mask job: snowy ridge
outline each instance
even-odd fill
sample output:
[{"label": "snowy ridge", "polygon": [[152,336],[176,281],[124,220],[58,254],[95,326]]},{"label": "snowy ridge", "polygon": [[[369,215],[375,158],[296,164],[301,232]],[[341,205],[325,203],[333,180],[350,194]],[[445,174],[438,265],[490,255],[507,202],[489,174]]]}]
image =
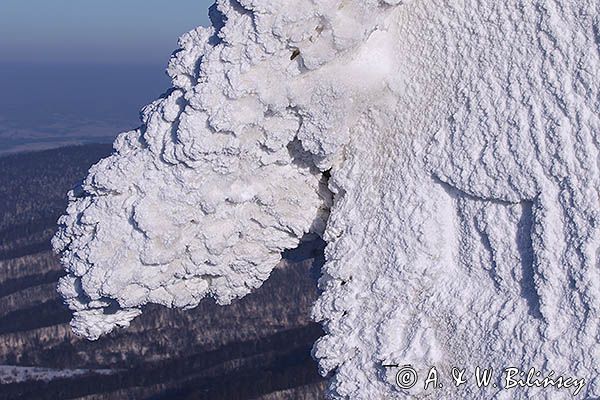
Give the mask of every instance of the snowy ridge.
[{"label": "snowy ridge", "polygon": [[[261,285],[286,249],[295,247],[306,232],[323,234],[328,244],[320,286],[323,292],[312,313],[328,333],[314,347],[323,373],[335,372],[329,391],[333,398],[366,399],[397,398],[465,398],[465,393],[450,386],[424,393],[421,385],[403,392],[394,384],[395,372],[383,364],[412,364],[422,372],[433,365],[445,371],[452,367],[534,367],[587,379],[582,398],[600,396],[600,330],[598,310],[600,291],[598,212],[599,208],[600,5],[588,0],[563,4],[552,1],[519,2],[333,1],[222,0],[210,11],[214,27],[184,34],[168,68],[175,87],[143,111],[143,128],[119,136],[114,155],[93,167],[81,190],[71,194],[71,203],[53,243],[69,272],[59,287],[75,314],[73,328],[91,339],[130,322],[148,301],[174,307],[193,307],[207,294],[223,305]],[[468,394],[472,398],[570,398],[572,391],[548,389],[490,389]],[[331,171],[328,191],[322,171]]]}]

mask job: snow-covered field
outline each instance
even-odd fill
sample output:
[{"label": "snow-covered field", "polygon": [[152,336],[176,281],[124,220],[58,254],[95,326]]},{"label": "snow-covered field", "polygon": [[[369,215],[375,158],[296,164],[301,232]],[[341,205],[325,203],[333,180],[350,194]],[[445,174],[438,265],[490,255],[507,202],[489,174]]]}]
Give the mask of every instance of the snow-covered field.
[{"label": "snow-covered field", "polygon": [[63,378],[71,378],[76,376],[100,374],[105,375],[113,373],[115,371],[109,370],[68,369],[56,369],[18,366],[0,365],[0,384],[5,384],[18,383],[32,381],[50,381]]},{"label": "snow-covered field", "polygon": [[[600,121],[600,3],[592,1],[476,1],[324,0],[320,1],[220,0],[212,12],[213,28],[200,28],[183,36],[168,69],[174,88],[144,110],[142,128],[120,135],[115,144],[116,153],[93,167],[82,188],[75,191],[54,243],[69,273],[59,288],[74,312],[73,329],[91,339],[128,324],[148,302],[189,309],[209,294],[223,305],[261,285],[280,258],[281,250],[295,247],[306,233],[322,234],[328,244],[320,286],[323,292],[312,313],[327,332],[314,348],[323,373],[335,372],[330,384],[331,397],[355,399],[408,398],[571,398],[575,388],[506,387],[506,376],[496,375],[488,387],[477,388],[473,382],[453,388],[451,368],[492,368],[498,372],[511,367],[586,380],[580,398],[600,397],[599,253]],[[401,390],[389,364],[411,364],[419,374],[419,385]],[[437,366],[444,386],[424,390],[423,373]]]}]

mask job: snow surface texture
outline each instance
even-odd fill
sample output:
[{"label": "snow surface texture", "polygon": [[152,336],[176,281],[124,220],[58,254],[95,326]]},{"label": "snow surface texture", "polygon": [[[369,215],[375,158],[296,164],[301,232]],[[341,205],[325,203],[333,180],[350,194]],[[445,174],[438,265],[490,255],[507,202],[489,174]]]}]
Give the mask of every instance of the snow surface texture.
[{"label": "snow surface texture", "polygon": [[[280,258],[281,251],[296,246],[306,232],[322,233],[328,243],[321,285],[323,294],[312,312],[327,332],[314,349],[323,373],[334,372],[329,395],[339,399],[428,398],[571,398],[568,390],[538,389],[460,391],[450,386],[424,393],[422,384],[405,392],[394,385],[395,370],[382,366],[389,363],[412,364],[417,369],[485,366],[535,368],[587,379],[581,398],[600,397],[599,253],[600,121],[600,4],[596,1],[466,1],[332,0],[310,1],[256,0],[221,0],[211,10],[213,28],[199,28],[183,36],[168,69],[175,87],[143,111],[143,127],[118,137],[115,154],[94,166],[81,189],[72,193],[68,211],[53,242],[70,274],[60,282],[60,290],[75,314],[72,324],[76,332],[94,339],[118,326],[127,326],[148,301],[174,307],[193,307],[207,294],[223,305],[261,285]],[[332,174],[326,189],[322,170]]]}]

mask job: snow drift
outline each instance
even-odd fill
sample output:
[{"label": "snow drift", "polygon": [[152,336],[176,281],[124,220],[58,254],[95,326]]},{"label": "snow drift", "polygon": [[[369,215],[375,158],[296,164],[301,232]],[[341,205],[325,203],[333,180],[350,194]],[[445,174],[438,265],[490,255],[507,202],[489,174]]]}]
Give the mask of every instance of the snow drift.
[{"label": "snow drift", "polygon": [[207,294],[223,305],[261,285],[280,258],[281,251],[295,247],[306,233],[323,234],[328,244],[320,286],[323,292],[312,313],[327,332],[313,350],[324,374],[334,372],[329,392],[333,398],[376,399],[419,395],[434,398],[571,398],[568,390],[522,388],[517,390],[477,389],[469,393],[449,385],[424,392],[422,384],[404,392],[395,385],[395,370],[385,364],[412,364],[416,369],[487,366],[546,369],[587,379],[582,397],[600,396],[599,252],[600,122],[600,6],[597,1],[475,1],[323,0],[319,1],[219,0],[211,10],[212,28],[199,28],[183,36],[168,68],[174,87],[143,111],[141,128],[118,136],[114,155],[95,165],[81,187],[70,194],[70,203],[53,243],[68,271],[58,288],[74,312],[73,329],[91,340],[131,321],[149,301],[172,307],[194,307]]}]

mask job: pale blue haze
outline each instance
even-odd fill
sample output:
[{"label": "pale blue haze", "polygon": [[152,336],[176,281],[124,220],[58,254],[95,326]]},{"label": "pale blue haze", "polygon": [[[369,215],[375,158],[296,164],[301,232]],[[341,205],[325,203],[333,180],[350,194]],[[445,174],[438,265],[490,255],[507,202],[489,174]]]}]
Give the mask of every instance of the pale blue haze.
[{"label": "pale blue haze", "polygon": [[176,49],[179,35],[199,25],[209,25],[208,8],[214,0],[0,0],[0,141],[0,155],[79,143],[98,142],[111,142],[118,133],[140,126],[139,110],[165,92],[171,86],[164,72],[171,53]]},{"label": "pale blue haze", "polygon": [[175,48],[178,36],[196,26],[208,24],[207,9],[215,0],[0,0],[0,62],[78,63],[129,64],[166,63],[170,50]]}]

